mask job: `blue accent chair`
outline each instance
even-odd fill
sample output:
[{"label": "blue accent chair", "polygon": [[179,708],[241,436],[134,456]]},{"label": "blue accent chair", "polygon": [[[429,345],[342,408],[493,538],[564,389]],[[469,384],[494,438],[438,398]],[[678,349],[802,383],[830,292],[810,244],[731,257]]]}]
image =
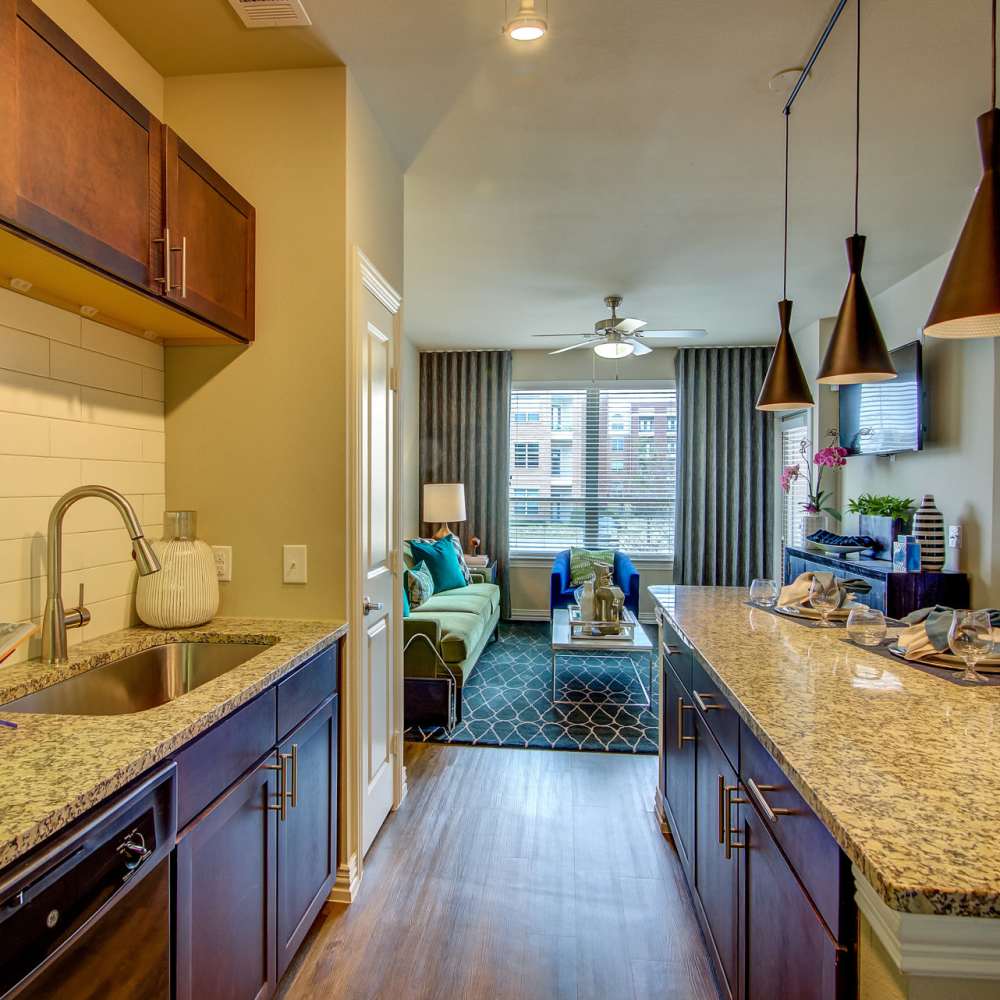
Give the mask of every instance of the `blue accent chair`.
[{"label": "blue accent chair", "polygon": [[[557,608],[565,608],[575,603],[574,590],[571,585],[570,566],[570,550],[568,549],[556,554],[551,573],[550,602],[550,612]],[[625,606],[638,617],[640,582],[640,576],[629,556],[618,550],[614,556],[613,581],[625,594]]]}]

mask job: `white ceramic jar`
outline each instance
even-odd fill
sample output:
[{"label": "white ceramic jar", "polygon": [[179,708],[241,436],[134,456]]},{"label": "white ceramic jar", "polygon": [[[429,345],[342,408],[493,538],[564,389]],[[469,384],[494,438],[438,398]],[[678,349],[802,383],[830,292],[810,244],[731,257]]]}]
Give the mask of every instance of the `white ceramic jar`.
[{"label": "white ceramic jar", "polygon": [[167,511],[164,515],[164,537],[151,543],[161,565],[161,571],[138,579],[136,599],[137,614],[145,624],[158,628],[180,628],[204,624],[217,614],[219,603],[219,588],[213,553],[209,545],[196,537],[196,511]]}]

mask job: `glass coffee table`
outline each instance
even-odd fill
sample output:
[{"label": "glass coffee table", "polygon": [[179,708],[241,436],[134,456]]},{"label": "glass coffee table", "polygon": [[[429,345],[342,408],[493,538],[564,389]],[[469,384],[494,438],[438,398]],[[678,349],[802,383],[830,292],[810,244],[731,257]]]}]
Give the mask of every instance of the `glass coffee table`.
[{"label": "glass coffee table", "polygon": [[[602,705],[606,701],[565,699],[557,699],[557,656],[569,653],[605,653],[629,656],[630,663],[646,700],[642,702],[614,702],[619,707],[639,707],[652,708],[653,659],[654,645],[639,623],[635,624],[633,636],[626,638],[571,637],[569,609],[553,609],[552,615],[551,648],[552,680],[552,700],[555,705]],[[648,659],[648,684],[644,682],[635,658],[644,654]]]}]

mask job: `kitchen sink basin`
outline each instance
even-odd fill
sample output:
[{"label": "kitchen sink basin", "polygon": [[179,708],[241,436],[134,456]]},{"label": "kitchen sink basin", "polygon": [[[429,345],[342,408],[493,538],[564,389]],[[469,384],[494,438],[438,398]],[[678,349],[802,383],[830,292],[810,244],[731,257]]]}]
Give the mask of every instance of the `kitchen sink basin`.
[{"label": "kitchen sink basin", "polygon": [[170,702],[233,669],[269,647],[265,644],[230,642],[219,643],[197,642],[172,642],[147,649],[77,675],[1,706],[4,712],[23,712],[64,715],[114,715],[135,713]]}]

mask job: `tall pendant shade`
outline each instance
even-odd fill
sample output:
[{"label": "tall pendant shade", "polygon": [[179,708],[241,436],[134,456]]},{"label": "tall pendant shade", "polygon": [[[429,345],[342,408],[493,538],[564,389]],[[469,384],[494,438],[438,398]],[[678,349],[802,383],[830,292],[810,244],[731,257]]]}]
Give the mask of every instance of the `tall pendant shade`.
[{"label": "tall pendant shade", "polygon": [[924,330],[928,336],[943,338],[976,338],[1000,336],[1000,110],[994,108],[979,117],[977,122],[984,172],[968,216]]},{"label": "tall pendant shade", "polygon": [[895,378],[897,374],[889,355],[873,308],[862,279],[861,272],[866,238],[856,233],[846,240],[850,274],[831,340],[826,352],[817,380],[824,384],[850,384],[885,381]]},{"label": "tall pendant shade", "polygon": [[755,408],[762,411],[775,411],[796,410],[814,406],[814,401],[794,346],[789,329],[793,302],[784,298],[778,304],[780,332]]}]

